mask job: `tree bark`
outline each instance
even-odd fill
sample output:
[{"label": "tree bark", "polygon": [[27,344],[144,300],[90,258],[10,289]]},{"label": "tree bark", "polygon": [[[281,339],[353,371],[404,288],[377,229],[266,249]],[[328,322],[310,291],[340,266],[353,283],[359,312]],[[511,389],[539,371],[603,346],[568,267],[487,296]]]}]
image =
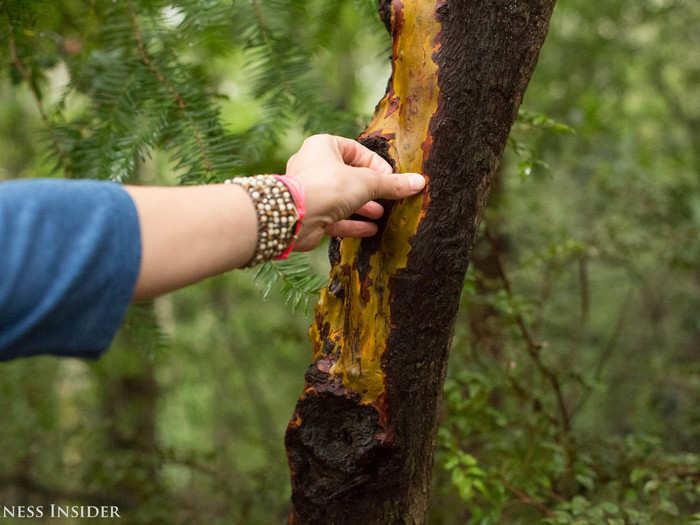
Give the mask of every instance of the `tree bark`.
[{"label": "tree bark", "polygon": [[423,172],[429,180],[425,193],[387,205],[378,233],[374,238],[333,240],[328,253],[332,264],[329,286],[322,291],[310,332],[314,359],[307,372],[305,388],[287,428],[286,444],[291,473],[293,509],[289,521],[294,524],[345,524],[380,525],[424,523],[428,501],[440,401],[454,322],[470,252],[507,138],[546,35],[555,0],[379,0],[379,12],[393,38],[393,71],[386,94],[359,140],[388,159],[398,172]]}]

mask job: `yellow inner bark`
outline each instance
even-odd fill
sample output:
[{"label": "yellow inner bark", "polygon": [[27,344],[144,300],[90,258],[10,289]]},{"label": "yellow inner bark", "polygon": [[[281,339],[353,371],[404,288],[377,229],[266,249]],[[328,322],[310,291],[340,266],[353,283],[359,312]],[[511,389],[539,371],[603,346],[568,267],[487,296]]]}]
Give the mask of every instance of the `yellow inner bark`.
[{"label": "yellow inner bark", "polygon": [[[340,347],[340,357],[329,370],[330,375],[341,377],[344,387],[359,393],[364,404],[375,403],[385,390],[385,375],[381,367],[381,359],[391,327],[391,302],[389,280],[397,271],[406,266],[410,246],[409,242],[424,214],[429,199],[427,190],[421,195],[401,200],[394,205],[381,239],[381,247],[370,259],[368,300],[362,299],[360,277],[354,264],[361,240],[347,238],[342,241],[340,249],[341,261],[333,269],[330,279],[342,283],[345,297],[338,299],[325,288],[316,307],[316,317],[322,321],[312,324],[309,334],[315,350],[314,359],[319,359],[322,346],[319,325],[330,323],[329,337]],[[423,172],[424,155],[429,152],[431,141],[429,125],[438,105],[437,65],[432,58],[439,45],[438,38],[441,27],[435,17],[436,2],[416,0],[404,0],[402,9],[401,2],[395,0],[392,6],[392,15],[395,28],[398,16],[403,16],[403,24],[394,39],[393,87],[381,101],[373,118],[363,135],[381,135],[389,138],[390,154],[396,163],[397,172]],[[348,265],[350,272],[343,271],[343,265]]]}]

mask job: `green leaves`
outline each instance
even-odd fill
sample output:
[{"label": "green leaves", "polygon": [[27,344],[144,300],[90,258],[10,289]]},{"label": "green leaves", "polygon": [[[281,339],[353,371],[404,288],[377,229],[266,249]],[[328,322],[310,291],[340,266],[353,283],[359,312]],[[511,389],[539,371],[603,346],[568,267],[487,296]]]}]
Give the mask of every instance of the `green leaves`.
[{"label": "green leaves", "polygon": [[475,457],[458,450],[451,457],[450,455],[444,465],[445,470],[451,473],[451,479],[453,484],[459,492],[461,498],[466,501],[470,501],[474,495],[474,491],[477,490],[485,495],[487,492],[483,479],[487,474],[478,466]]},{"label": "green leaves", "polygon": [[532,111],[521,106],[515,124],[517,128],[527,131],[531,131],[535,129],[542,130],[551,130],[558,133],[564,133],[575,134],[575,130],[571,127],[548,116],[543,113]]},{"label": "green leaves", "polygon": [[327,284],[327,279],[315,273],[306,254],[291,254],[289,258],[285,260],[270,261],[259,266],[255,272],[254,279],[262,286],[263,296],[267,299],[273,288],[277,288],[286,302],[295,310],[303,307],[304,313],[307,313],[311,301],[317,299],[318,294]]},{"label": "green leaves", "polygon": [[527,179],[537,167],[545,171],[550,168],[549,164],[538,157],[531,143],[532,139],[529,135],[534,131],[544,131],[562,134],[575,134],[575,130],[566,124],[557,121],[542,113],[531,111],[521,106],[519,110],[517,119],[509,136],[507,146],[519,159],[517,163],[517,170],[521,180]]}]

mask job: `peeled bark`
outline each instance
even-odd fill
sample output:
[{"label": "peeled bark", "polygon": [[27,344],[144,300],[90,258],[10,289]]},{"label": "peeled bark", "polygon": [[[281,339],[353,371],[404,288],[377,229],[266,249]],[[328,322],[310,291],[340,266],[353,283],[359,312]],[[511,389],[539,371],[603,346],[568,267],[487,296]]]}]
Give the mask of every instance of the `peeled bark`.
[{"label": "peeled bark", "polygon": [[332,265],[329,286],[322,291],[310,332],[314,359],[306,374],[306,383],[285,435],[291,473],[293,509],[290,524],[345,524],[380,525],[424,523],[428,502],[439,406],[456,312],[470,253],[492,181],[545,36],[555,0],[379,0],[379,11],[393,38],[393,71],[388,90],[359,140],[388,159],[398,172],[423,172],[429,180],[424,194],[388,204],[377,235],[373,238],[332,240],[329,252]]}]

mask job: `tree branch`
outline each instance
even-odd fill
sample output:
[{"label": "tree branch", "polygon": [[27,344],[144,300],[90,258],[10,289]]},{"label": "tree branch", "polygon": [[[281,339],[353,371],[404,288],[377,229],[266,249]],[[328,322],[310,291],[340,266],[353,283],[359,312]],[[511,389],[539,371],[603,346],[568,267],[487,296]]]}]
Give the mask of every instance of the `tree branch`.
[{"label": "tree branch", "polygon": [[16,44],[14,37],[14,28],[11,21],[10,14],[6,6],[6,13],[8,20],[8,26],[9,30],[8,37],[8,42],[11,61],[26,84],[31,92],[37,108],[42,119],[46,125],[59,157],[59,161],[66,173],[69,173],[69,165],[66,159],[65,153],[54,133],[53,127],[43,107],[41,100],[41,96],[29,73],[24,66],[17,53]]},{"label": "tree branch", "polygon": [[[535,341],[523,318],[522,314],[517,313],[515,317],[516,322],[526,343],[526,349],[538,369],[550,384],[555,394],[563,428],[566,434],[569,434],[571,430],[571,418],[564,398],[563,393],[559,379],[556,372],[543,363],[540,355],[540,351],[543,346],[540,342]],[[500,254],[500,252],[497,241],[486,227],[485,236],[491,244],[493,249],[494,258],[499,276],[508,297],[512,299],[513,295],[510,281],[507,275]]]},{"label": "tree branch", "polygon": [[[138,21],[137,16],[133,8],[131,0],[128,3],[131,21],[134,31],[142,61],[147,67],[166,88],[173,96],[178,106],[186,117],[187,117],[187,107],[184,99],[172,84],[155,65],[148,55],[142,33]],[[203,144],[200,134],[192,120],[187,118],[190,128],[192,132],[198,148],[203,160],[205,170],[209,173],[213,172],[213,168]]]},{"label": "tree branch", "polygon": [[[598,381],[602,375],[603,369],[614,351],[627,319],[628,309],[629,304],[632,294],[633,288],[630,287],[620,307],[617,321],[613,330],[603,351],[600,356],[594,372],[594,380]],[[573,414],[577,413],[581,410],[588,400],[593,390],[589,385],[586,389],[581,398],[571,412]]]},{"label": "tree branch", "polygon": [[255,15],[261,32],[264,38],[267,39],[269,36],[269,31],[266,24],[265,24],[261,8],[258,0],[251,0]]},{"label": "tree branch", "polygon": [[54,500],[79,501],[89,504],[98,505],[116,505],[123,509],[127,509],[133,507],[134,503],[130,498],[126,498],[121,495],[96,492],[85,492],[55,488],[44,484],[24,473],[18,473],[12,475],[0,477],[0,486],[7,487],[16,487],[22,490],[39,495],[47,499]]},{"label": "tree branch", "polygon": [[546,507],[543,503],[536,500],[520,490],[511,485],[505,478],[498,478],[499,482],[510,492],[516,496],[522,502],[528,505],[536,507],[541,513],[547,516],[552,516],[553,512]]}]

